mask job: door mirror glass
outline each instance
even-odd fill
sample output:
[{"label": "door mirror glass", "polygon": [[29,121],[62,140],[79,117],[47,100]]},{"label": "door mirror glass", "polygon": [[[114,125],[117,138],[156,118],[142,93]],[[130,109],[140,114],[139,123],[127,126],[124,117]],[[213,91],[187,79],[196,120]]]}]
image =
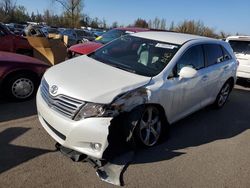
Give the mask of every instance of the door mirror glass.
[{"label": "door mirror glass", "polygon": [[192,78],[196,76],[197,74],[197,72],[194,68],[186,66],[184,67],[180,70],[179,75],[180,79],[183,78]]}]

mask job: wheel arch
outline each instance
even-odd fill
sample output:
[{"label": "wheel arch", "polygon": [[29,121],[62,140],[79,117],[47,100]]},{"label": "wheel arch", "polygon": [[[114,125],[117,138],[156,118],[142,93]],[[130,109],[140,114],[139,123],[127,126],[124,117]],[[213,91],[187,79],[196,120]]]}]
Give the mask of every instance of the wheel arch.
[{"label": "wheel arch", "polygon": [[22,69],[18,70],[15,70],[10,72],[6,74],[2,82],[3,86],[4,84],[4,83],[12,77],[16,75],[21,74],[32,76],[35,80],[36,81],[40,80],[39,79],[39,76],[34,72],[30,70],[26,69]]}]

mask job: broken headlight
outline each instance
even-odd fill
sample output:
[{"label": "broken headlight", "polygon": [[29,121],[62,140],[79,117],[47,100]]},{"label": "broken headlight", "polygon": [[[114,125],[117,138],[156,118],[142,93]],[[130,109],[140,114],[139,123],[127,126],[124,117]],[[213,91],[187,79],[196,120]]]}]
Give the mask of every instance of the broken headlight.
[{"label": "broken headlight", "polygon": [[103,115],[105,111],[104,109],[104,105],[100,104],[92,103],[86,103],[80,110],[77,114],[74,119],[75,120],[77,121],[85,118],[94,117],[99,117]]},{"label": "broken headlight", "polygon": [[94,117],[114,117],[123,112],[128,112],[130,111],[137,106],[141,105],[146,103],[148,99],[148,93],[146,88],[139,88],[134,90],[133,90],[117,96],[113,101],[112,103],[108,105],[92,103],[86,103],[80,110],[77,114],[74,119],[75,120],[77,121],[85,118]]}]

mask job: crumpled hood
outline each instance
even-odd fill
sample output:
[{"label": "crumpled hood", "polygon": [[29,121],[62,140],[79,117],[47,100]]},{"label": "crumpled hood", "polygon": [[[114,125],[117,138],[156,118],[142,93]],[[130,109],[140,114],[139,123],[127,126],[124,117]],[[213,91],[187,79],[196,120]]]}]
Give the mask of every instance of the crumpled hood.
[{"label": "crumpled hood", "polygon": [[78,99],[90,102],[105,104],[112,102],[115,97],[120,94],[137,88],[147,84],[151,79],[150,77],[146,77],[138,75],[116,68],[97,61],[87,56],[79,56],[81,57],[74,58],[57,65],[51,68],[45,73],[44,78],[48,83],[50,88],[53,84],[54,85],[58,86],[58,91],[56,95],[62,94]]}]

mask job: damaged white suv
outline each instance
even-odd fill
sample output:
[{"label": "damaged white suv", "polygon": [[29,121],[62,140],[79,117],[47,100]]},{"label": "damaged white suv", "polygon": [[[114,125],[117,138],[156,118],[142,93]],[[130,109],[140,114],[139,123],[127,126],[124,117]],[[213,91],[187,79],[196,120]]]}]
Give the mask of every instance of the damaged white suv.
[{"label": "damaged white suv", "polygon": [[[127,140],[134,140],[145,146],[153,146],[158,142],[166,126],[212,103],[221,108],[227,100],[236,80],[237,63],[231,47],[226,42],[198,36],[167,32],[143,32],[122,37],[108,44],[91,54],[82,56],[66,61],[51,68],[45,73],[37,94],[37,105],[39,120],[47,132],[60,144],[65,147],[97,159],[104,158],[104,153],[112,143],[111,134],[115,134]],[[118,134],[115,130],[122,130]]]}]

